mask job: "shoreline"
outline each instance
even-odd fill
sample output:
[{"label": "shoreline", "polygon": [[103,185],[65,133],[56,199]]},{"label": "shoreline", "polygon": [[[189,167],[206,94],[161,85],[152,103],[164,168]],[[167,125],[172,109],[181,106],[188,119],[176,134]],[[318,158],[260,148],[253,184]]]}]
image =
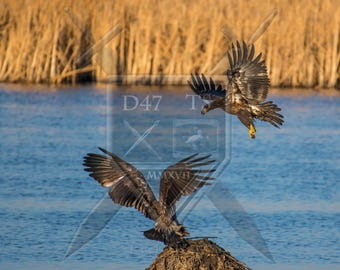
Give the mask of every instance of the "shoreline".
[{"label": "shoreline", "polygon": [[[133,90],[137,92],[154,91],[161,89],[164,89],[165,92],[171,92],[178,93],[186,89],[189,91],[189,87],[187,84],[175,85],[164,85],[130,84],[132,85],[127,84],[103,83],[104,82],[99,83],[69,84],[59,84],[61,85],[49,84],[21,83],[0,82],[0,90],[18,92],[27,92],[31,91],[40,92],[38,91],[44,92],[63,91],[68,90],[70,91],[86,89],[95,89],[99,91],[106,91],[110,88],[114,89],[126,89]],[[271,87],[268,96],[285,96],[289,97],[328,96],[340,97],[340,89],[332,88],[309,88],[275,87]]]}]

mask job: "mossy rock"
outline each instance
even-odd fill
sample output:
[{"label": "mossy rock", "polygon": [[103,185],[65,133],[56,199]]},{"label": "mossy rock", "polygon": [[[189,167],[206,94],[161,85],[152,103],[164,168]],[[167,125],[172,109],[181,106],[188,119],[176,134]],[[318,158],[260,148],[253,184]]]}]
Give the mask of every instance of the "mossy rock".
[{"label": "mossy rock", "polygon": [[188,240],[188,246],[184,248],[176,249],[169,247],[165,247],[155,260],[146,270],[185,270],[189,269],[206,270],[251,270],[250,268],[230,255],[230,253],[207,239],[201,239],[199,240]]}]

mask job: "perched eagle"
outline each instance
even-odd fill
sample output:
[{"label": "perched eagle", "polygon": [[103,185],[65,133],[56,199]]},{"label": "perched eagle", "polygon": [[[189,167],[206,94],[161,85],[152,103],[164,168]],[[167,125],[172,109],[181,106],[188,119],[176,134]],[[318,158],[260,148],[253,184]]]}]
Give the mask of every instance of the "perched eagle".
[{"label": "perched eagle", "polygon": [[184,226],[179,223],[176,217],[176,203],[182,196],[191,194],[203,186],[210,184],[206,181],[214,179],[208,176],[215,169],[202,169],[203,166],[209,165],[215,161],[209,159],[210,155],[199,157],[195,154],[188,157],[167,168],[162,172],[160,184],[160,196],[158,201],[144,177],[142,173],[133,166],[116,155],[104,149],[98,148],[108,156],[92,153],[87,154],[84,158],[85,171],[90,172],[90,176],[100,183],[104,187],[111,187],[108,193],[114,203],[129,207],[134,207],[147,217],[155,221],[155,227],[143,233],[147,238],[164,242],[167,245],[175,246],[185,242],[184,236],[189,235]]},{"label": "perched eagle", "polygon": [[235,114],[239,119],[249,130],[249,134],[250,138],[254,139],[256,130],[254,124],[254,118],[271,123],[273,126],[278,127],[284,123],[282,114],[278,113],[281,109],[271,101],[264,102],[267,96],[269,87],[269,79],[267,73],[267,69],[264,60],[261,61],[261,53],[254,59],[254,45],[250,45],[250,50],[244,41],[242,47],[237,40],[236,49],[233,43],[231,51],[227,53],[230,67],[226,72],[227,78],[227,89],[223,89],[221,85],[216,85],[211,77],[208,81],[204,75],[191,75],[191,81],[188,82],[192,90],[203,99],[213,101],[204,106],[201,113],[204,114],[213,109],[219,108],[230,114]]}]

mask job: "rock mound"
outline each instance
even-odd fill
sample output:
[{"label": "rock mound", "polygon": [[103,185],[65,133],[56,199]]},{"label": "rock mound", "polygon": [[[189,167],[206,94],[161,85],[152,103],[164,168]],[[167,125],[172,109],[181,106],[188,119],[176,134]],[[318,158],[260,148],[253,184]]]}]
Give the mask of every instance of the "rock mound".
[{"label": "rock mound", "polygon": [[251,270],[250,268],[230,255],[230,253],[207,239],[201,239],[199,240],[188,240],[189,245],[186,248],[176,249],[169,247],[165,247],[155,260],[146,270],[185,270],[189,269],[206,270]]}]

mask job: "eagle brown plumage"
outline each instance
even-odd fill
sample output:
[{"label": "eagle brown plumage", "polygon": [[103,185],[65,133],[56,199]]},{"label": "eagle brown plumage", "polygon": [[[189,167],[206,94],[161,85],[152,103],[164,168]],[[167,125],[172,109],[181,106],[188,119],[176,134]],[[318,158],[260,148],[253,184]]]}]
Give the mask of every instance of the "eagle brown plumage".
[{"label": "eagle brown plumage", "polygon": [[176,217],[176,202],[183,196],[191,194],[203,186],[210,184],[206,181],[213,180],[209,175],[215,170],[211,168],[207,169],[200,168],[212,164],[214,160],[209,159],[210,155],[198,157],[198,154],[194,154],[170,166],[164,170],[161,176],[160,187],[160,196],[159,201],[155,198],[154,194],[141,172],[132,165],[120,158],[116,155],[102,148],[98,148],[107,155],[89,153],[84,158],[85,171],[90,172],[90,176],[100,183],[104,187],[110,187],[109,194],[113,202],[128,207],[133,207],[155,222],[155,227],[143,233],[149,239],[161,241],[168,245],[176,245],[184,241],[184,237],[189,235],[184,226],[179,223]]},{"label": "eagle brown plumage", "polygon": [[218,108],[223,109],[225,112],[236,115],[239,119],[249,130],[249,134],[250,138],[255,138],[255,134],[256,130],[254,124],[254,119],[257,119],[268,122],[277,128],[284,123],[283,116],[278,112],[282,110],[271,101],[264,101],[267,97],[270,83],[267,73],[267,69],[264,60],[261,60],[262,54],[254,58],[254,46],[252,43],[249,47],[244,41],[242,45],[237,41],[235,47],[233,43],[231,51],[227,53],[230,68],[226,71],[227,79],[227,86],[225,90],[221,85],[216,85],[212,78],[207,79],[204,75],[191,75],[191,81],[188,81],[189,85],[193,91],[203,99],[213,101],[204,106],[201,112],[204,114],[211,110]]}]

